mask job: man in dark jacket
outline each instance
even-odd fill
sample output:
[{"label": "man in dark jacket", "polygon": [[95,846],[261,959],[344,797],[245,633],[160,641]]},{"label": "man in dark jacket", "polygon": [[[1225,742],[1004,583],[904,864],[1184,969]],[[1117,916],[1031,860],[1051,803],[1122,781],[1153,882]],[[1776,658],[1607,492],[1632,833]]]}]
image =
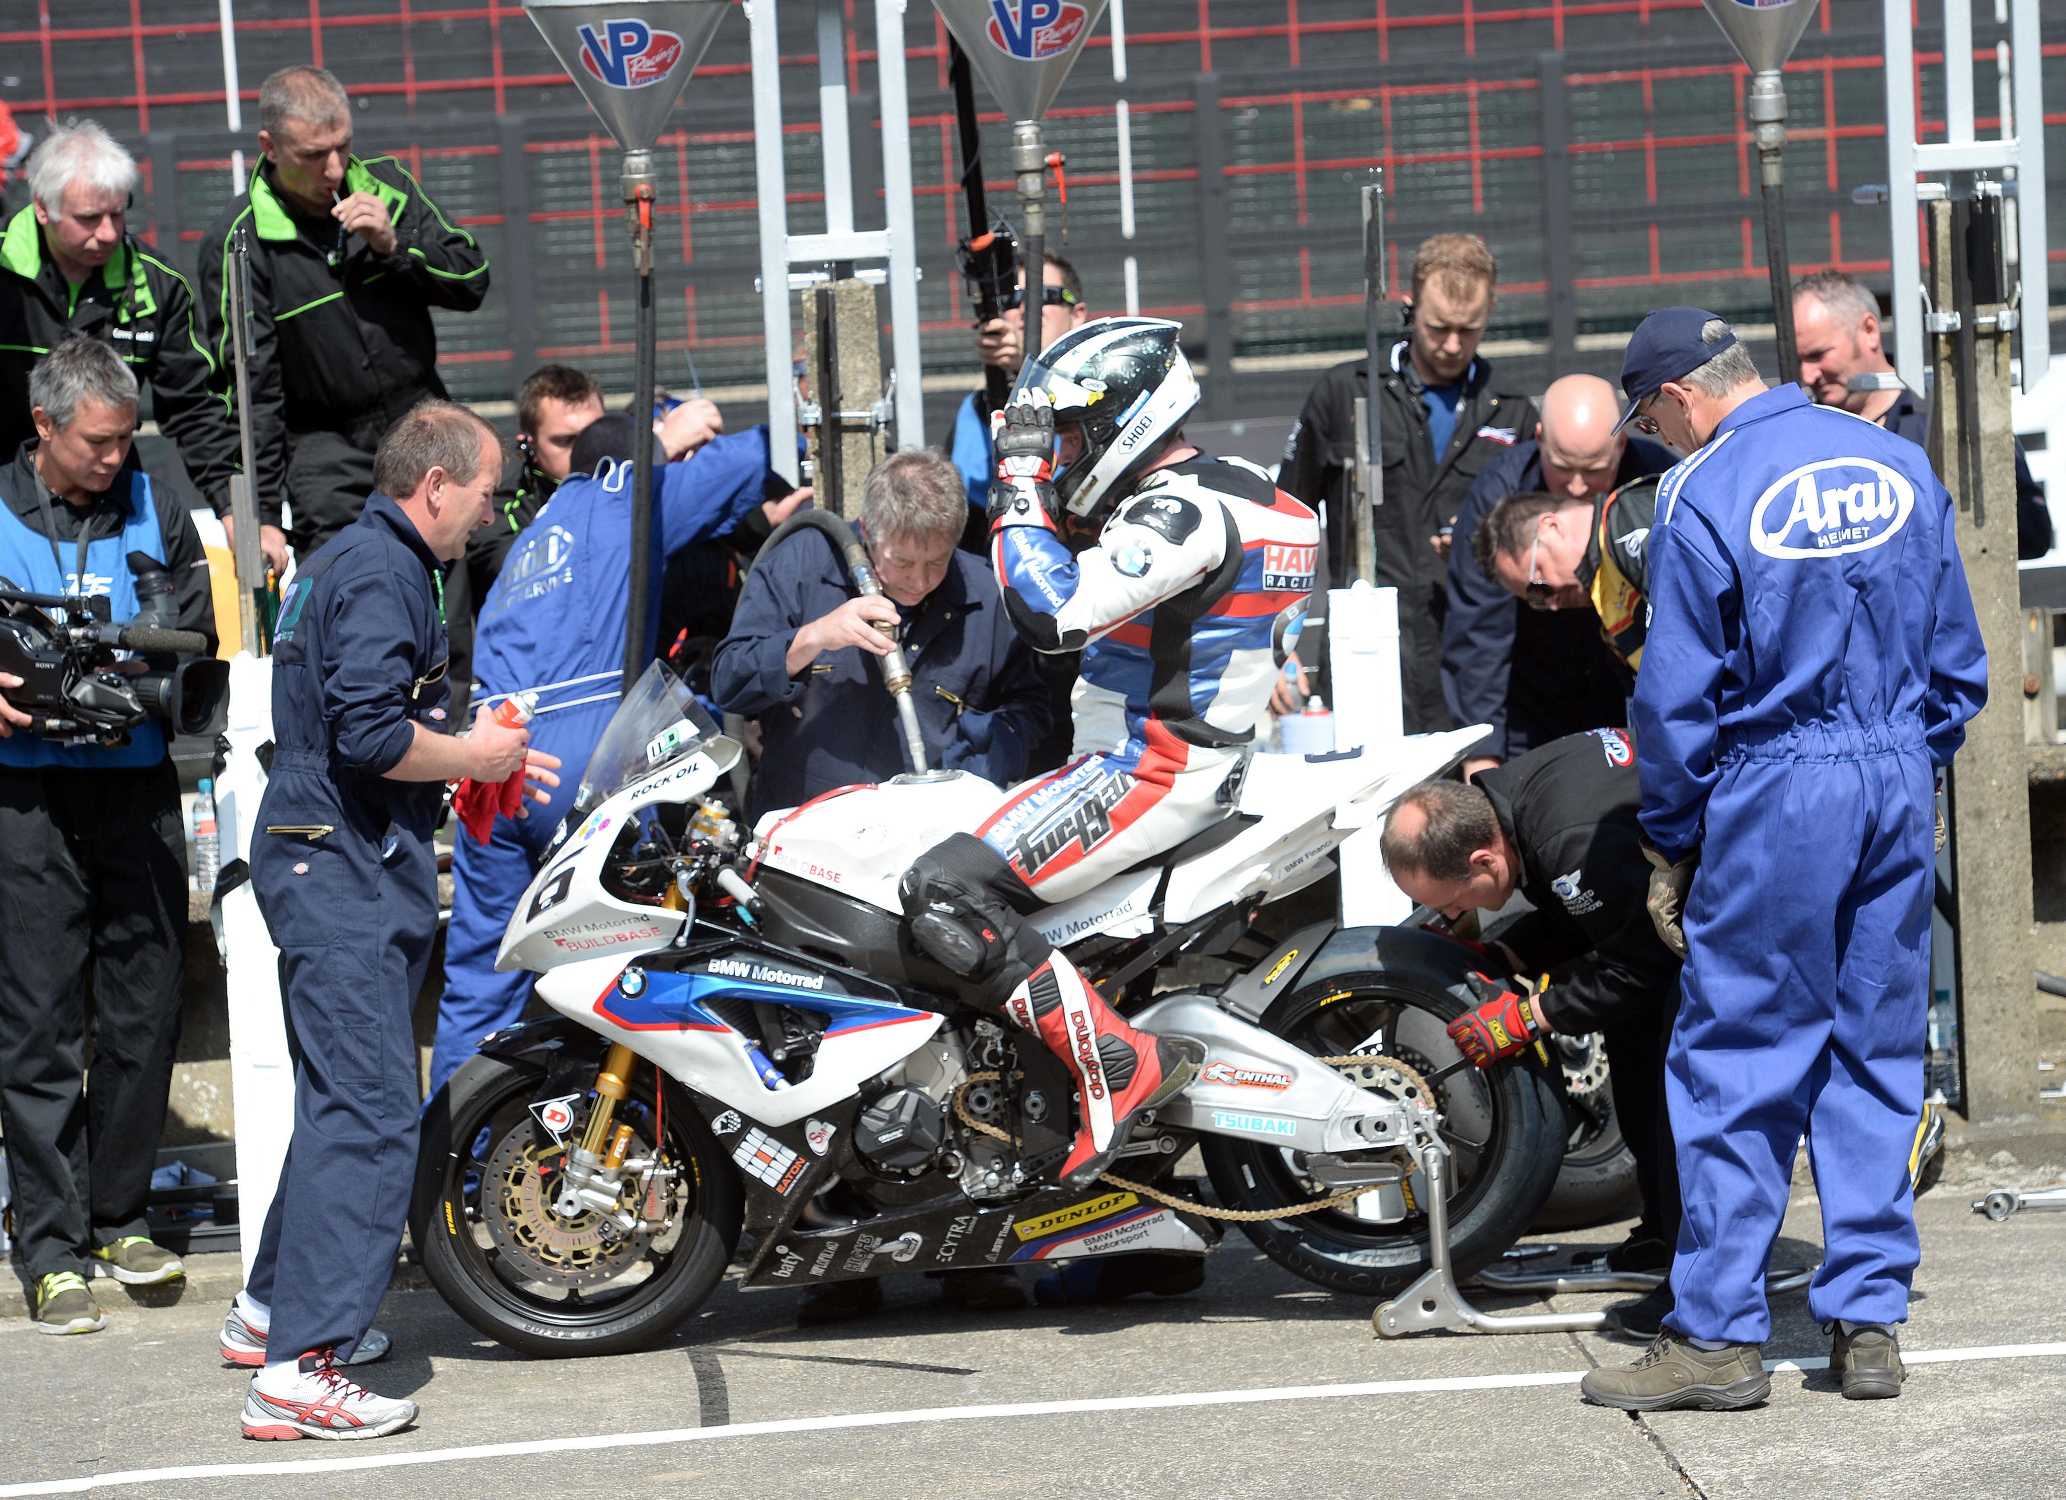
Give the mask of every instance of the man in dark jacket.
[{"label": "man in dark jacket", "polygon": [[[152,1284],[183,1276],[180,1260],[148,1240],[144,1208],[167,1102],[180,1013],[181,953],[186,920],[185,848],[167,725],[150,717],[113,743],[71,743],[22,709],[23,678],[0,671],[0,1121],[12,1169],[16,1246],[32,1283],[36,1327],[53,1335],[96,1331],[105,1321],[84,1281],[88,1268],[130,1284]],[[0,470],[0,575],[30,593],[97,598],[116,622],[134,618],[154,585],[170,588],[171,624],[214,642],[207,563],[187,511],[164,503],[131,454],[138,388],[130,368],[97,339],[74,336],[41,361],[29,380],[37,437]],[[89,1089],[85,1087],[89,980],[96,1023]]]},{"label": "man in dark jacket", "polygon": [[[1799,380],[1818,405],[1837,406],[1928,449],[1931,419],[1929,402],[1906,388],[1880,389],[1851,384],[1855,375],[1892,375],[1894,367],[1884,352],[1877,302],[1869,290],[1842,272],[1825,271],[1797,280],[1792,292],[1799,357]],[[2021,559],[2039,558],[2051,549],[2053,530],[2044,490],[2031,472],[2020,440],[2014,450],[2017,499],[2018,555]]]},{"label": "man in dark jacket", "polygon": [[[1398,588],[1405,729],[1412,733],[1451,727],[1440,674],[1450,529],[1473,483],[1486,468],[1535,429],[1537,416],[1530,398],[1495,380],[1490,361],[1475,354],[1492,314],[1497,264],[1484,242],[1473,235],[1443,234],[1424,241],[1413,260],[1407,338],[1391,346],[1380,375],[1384,503],[1374,512],[1376,583]],[[1354,401],[1367,391],[1368,361],[1361,358],[1333,368],[1315,385],[1288,440],[1278,482],[1285,491],[1326,512],[1327,550],[1336,585],[1350,563],[1346,524],[1355,446]]]},{"label": "man in dark jacket", "polygon": [[[1393,879],[1409,897],[1454,919],[1471,910],[1499,910],[1519,891],[1534,910],[1495,934],[1525,973],[1549,976],[1541,991],[1473,975],[1483,1003],[1450,1025],[1450,1035],[1479,1068],[1525,1051],[1546,1033],[1605,1034],[1614,1107],[1636,1163],[1644,1216],[1607,1262],[1618,1270],[1664,1271],[1670,1264],[1682,1214],[1670,1122],[1664,1103],[1664,1058],[1677,1006],[1679,961],[1658,937],[1647,911],[1649,876],[1637,820],[1641,797],[1632,743],[1621,729],[1598,729],[1554,741],[1462,784],[1444,780],[1421,783],[1403,794],[1387,821],[1380,848]],[[1649,1338],[1671,1305],[1668,1282],[1644,1298],[1609,1311],[1610,1326],[1632,1337]]]},{"label": "man in dark jacket", "polygon": [[1645,439],[1628,440],[1614,430],[1620,407],[1612,386],[1595,375],[1571,375],[1547,388],[1534,438],[1504,453],[1477,481],[1456,520],[1449,560],[1442,678],[1449,708],[1458,724],[1489,723],[1494,730],[1465,763],[1466,776],[1572,732],[1624,723],[1629,678],[1590,620],[1579,616],[1527,610],[1480,565],[1474,546],[1475,533],[1492,509],[1507,496],[1545,492],[1589,502],[1638,476],[1663,472],[1675,461],[1667,449]]},{"label": "man in dark jacket", "polygon": [[957,470],[935,452],[896,454],[871,473],[864,495],[860,529],[885,591],[883,596],[854,596],[844,563],[821,533],[794,534],[761,559],[745,583],[730,634],[719,644],[711,669],[712,696],[726,711],[759,718],[764,739],[752,792],[756,814],[801,803],[838,786],[879,781],[907,770],[896,714],[874,659],[889,650],[888,630],[896,629],[915,681],[912,692],[930,754],[940,768],[969,770],[1004,788],[1027,774],[1029,751],[1048,727],[1048,696],[982,562],[957,549],[968,501]]},{"label": "man in dark jacket", "polygon": [[304,558],[355,517],[372,487],[372,464],[379,440],[392,423],[421,400],[446,395],[437,373],[433,306],[467,313],[480,307],[489,286],[488,263],[475,239],[444,216],[412,175],[392,158],[354,157],[349,101],[337,80],[322,68],[282,68],[259,91],[261,165],[201,247],[200,277],[207,336],[223,392],[233,396],[234,380],[226,292],[234,233],[245,231],[249,246],[251,319],[250,336],[254,482],[266,558],[284,572],[286,540],[280,530],[282,499],[292,503],[295,552]]},{"label": "man in dark jacket", "polygon": [[31,159],[28,177],[32,200],[9,220],[0,243],[0,462],[35,436],[29,396],[29,372],[68,335],[84,334],[110,344],[151,392],[153,414],[161,430],[174,441],[196,491],[218,509],[227,507],[228,480],[238,467],[235,426],[229,408],[212,388],[214,372],[185,278],[126,233],[126,210],[138,178],[135,161],[98,124],[83,120],[53,129]]}]

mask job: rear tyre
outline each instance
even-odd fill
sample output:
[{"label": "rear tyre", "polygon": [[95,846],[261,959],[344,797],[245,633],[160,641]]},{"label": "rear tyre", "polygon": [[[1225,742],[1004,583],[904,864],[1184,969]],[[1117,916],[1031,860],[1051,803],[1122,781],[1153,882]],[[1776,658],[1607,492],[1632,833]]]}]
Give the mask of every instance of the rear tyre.
[{"label": "rear tyre", "polygon": [[1552,1057],[1560,1062],[1565,1085],[1566,1147],[1556,1182],[1531,1227],[1541,1233],[1592,1227],[1640,1216],[1643,1206],[1634,1156],[1624,1137],[1610,1087],[1603,1039],[1597,1035],[1551,1038]]},{"label": "rear tyre", "polygon": [[[1459,1279],[1473,1274],[1509,1248],[1529,1226],[1555,1181],[1565,1133],[1560,1091],[1547,1070],[1531,1057],[1484,1072],[1466,1069],[1433,1086],[1443,1112],[1442,1136],[1451,1148],[1455,1181],[1450,1200],[1451,1262]],[[1456,958],[1417,955],[1400,967],[1339,975],[1298,989],[1274,1003],[1260,1020],[1263,1028],[1316,1056],[1383,1053],[1428,1075],[1459,1058],[1445,1025],[1475,1002],[1463,979],[1475,960],[1461,949]],[[1418,1209],[1399,1224],[1378,1224],[1335,1209],[1293,1218],[1242,1222],[1239,1226],[1267,1256],[1302,1278],[1329,1289],[1377,1298],[1395,1296],[1429,1268],[1427,1219]],[[1216,1195],[1229,1208],[1264,1211],[1292,1206],[1324,1194],[1294,1170],[1290,1152],[1261,1144],[1211,1135],[1199,1143]]]},{"label": "rear tyre", "polygon": [[[665,1187],[668,1228],[612,1242],[603,1236],[594,1215],[563,1221],[544,1206],[541,1188],[556,1177],[554,1152],[539,1152],[530,1105],[545,1083],[539,1068],[478,1056],[463,1067],[425,1117],[411,1234],[428,1277],[449,1304],[479,1331],[523,1353],[544,1357],[626,1353],[660,1344],[718,1285],[739,1239],[742,1211],[737,1175],[684,1091],[669,1081],[663,1111],[655,1112],[651,1067],[644,1063],[615,1119],[634,1128],[630,1157],[651,1156],[656,1133],[665,1132],[661,1161],[679,1172]],[[577,1140],[594,1097],[579,1100],[570,1140]]]}]

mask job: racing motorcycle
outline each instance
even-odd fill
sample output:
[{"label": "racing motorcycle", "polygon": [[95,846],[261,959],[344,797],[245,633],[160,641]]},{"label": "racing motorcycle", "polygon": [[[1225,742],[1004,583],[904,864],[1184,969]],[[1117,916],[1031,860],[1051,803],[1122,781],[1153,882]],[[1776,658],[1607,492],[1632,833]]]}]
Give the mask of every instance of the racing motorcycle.
[{"label": "racing motorcycle", "polygon": [[[1068,1075],[1037,1041],[953,1000],[963,984],[910,943],[896,889],[909,863],[950,832],[976,827],[1002,793],[967,772],[930,772],[840,791],[764,818],[749,838],[717,794],[741,754],[668,669],[656,663],[627,696],[599,743],[556,841],[506,928],[497,967],[532,970],[551,1017],[495,1033],[428,1109],[411,1219],[415,1247],[435,1287],[479,1331],[536,1356],[625,1352],[660,1342],[713,1292],[750,1229],[746,1290],[1152,1250],[1206,1253],[1231,1217],[1265,1254],[1315,1285],[1372,1298],[1394,1295],[1429,1268],[1428,1181],[1444,1182],[1453,1266],[1463,1276],[1492,1261],[1524,1232],[1555,1182],[1566,1129],[1558,1082],[1546,1056],[1488,1072],[1462,1066],[1444,1027],[1472,1001],[1463,977],[1479,960],[1451,939],[1418,929],[1285,925],[1286,900],[1325,877],[1346,838],[1374,824],[1402,789],[1457,762],[1480,731],[1413,737],[1365,752],[1253,758],[1230,815],[1187,843],[1036,918],[1133,1025],[1201,1039],[1209,1056],[1190,1088],[1138,1122],[1123,1153],[1090,1189],[1063,1188],[1043,1172],[1066,1153],[1076,1104]],[[1173,1168],[1196,1145],[1217,1205],[1182,1192]]]}]

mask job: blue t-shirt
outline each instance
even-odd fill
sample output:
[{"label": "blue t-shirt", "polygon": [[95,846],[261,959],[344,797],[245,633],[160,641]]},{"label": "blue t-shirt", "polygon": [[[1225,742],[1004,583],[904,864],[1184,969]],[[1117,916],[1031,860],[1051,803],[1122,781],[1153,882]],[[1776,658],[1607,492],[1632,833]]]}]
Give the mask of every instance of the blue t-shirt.
[{"label": "blue t-shirt", "polygon": [[1424,387],[1420,395],[1429,417],[1429,435],[1435,461],[1439,464],[1446,453],[1454,434],[1458,412],[1464,391],[1463,382]]}]

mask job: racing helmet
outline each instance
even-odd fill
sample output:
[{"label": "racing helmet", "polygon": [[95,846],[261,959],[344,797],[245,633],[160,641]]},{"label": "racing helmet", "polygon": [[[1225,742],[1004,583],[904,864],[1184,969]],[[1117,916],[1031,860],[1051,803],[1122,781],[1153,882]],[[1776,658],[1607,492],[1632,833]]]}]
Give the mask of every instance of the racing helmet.
[{"label": "racing helmet", "polygon": [[1055,492],[1069,513],[1090,523],[1098,520],[1128,492],[1129,482],[1148,465],[1201,399],[1197,381],[1179,345],[1180,323],[1139,317],[1110,317],[1082,324],[1026,362],[1012,394],[1039,389],[1053,406],[1056,429],[1081,428],[1083,452],[1055,469]]}]

